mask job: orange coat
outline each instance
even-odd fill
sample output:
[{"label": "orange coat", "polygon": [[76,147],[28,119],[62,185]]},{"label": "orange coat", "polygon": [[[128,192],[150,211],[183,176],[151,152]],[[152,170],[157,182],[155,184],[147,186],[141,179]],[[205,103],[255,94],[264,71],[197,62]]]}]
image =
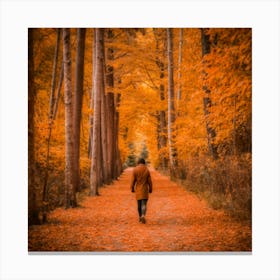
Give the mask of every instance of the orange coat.
[{"label": "orange coat", "polygon": [[136,193],[136,198],[137,200],[144,199],[148,199],[149,193],[152,193],[152,182],[149,170],[148,169],[145,164],[139,164],[134,168],[131,181],[131,186],[130,184],[131,191]]}]

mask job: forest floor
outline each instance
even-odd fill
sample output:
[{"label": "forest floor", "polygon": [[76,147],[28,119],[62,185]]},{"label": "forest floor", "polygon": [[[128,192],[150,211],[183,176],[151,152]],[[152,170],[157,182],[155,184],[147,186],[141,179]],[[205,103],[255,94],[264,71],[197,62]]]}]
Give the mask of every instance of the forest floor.
[{"label": "forest floor", "polygon": [[36,251],[99,252],[200,252],[251,251],[251,227],[250,223],[236,221],[227,215],[221,210],[212,210],[205,201],[188,192],[182,187],[173,182],[167,177],[154,170],[150,170],[153,182],[153,192],[149,198],[147,207],[146,224],[139,223],[138,218],[135,194],[130,192],[130,183],[132,168],[125,170],[118,180],[111,185],[100,188],[100,196],[94,197],[85,197],[78,208],[68,209],[58,208],[50,213],[48,217],[48,223],[29,227],[28,238],[29,252]]}]

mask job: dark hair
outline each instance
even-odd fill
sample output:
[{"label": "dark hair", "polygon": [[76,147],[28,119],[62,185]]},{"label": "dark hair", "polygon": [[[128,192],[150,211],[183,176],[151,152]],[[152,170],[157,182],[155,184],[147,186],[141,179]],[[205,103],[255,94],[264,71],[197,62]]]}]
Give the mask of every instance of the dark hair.
[{"label": "dark hair", "polygon": [[141,158],[139,159],[138,160],[137,164],[145,164],[145,159]]}]

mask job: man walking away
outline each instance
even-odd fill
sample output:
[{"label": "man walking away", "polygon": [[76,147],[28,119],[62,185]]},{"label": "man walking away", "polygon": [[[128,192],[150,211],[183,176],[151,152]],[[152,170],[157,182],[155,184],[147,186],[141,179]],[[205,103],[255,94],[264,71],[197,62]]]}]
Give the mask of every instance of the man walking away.
[{"label": "man walking away", "polygon": [[145,164],[145,160],[142,158],[140,158],[137,163],[138,164],[133,170],[133,171],[130,188],[131,188],[131,192],[135,192],[136,196],[137,204],[138,208],[139,220],[140,223],[146,223],[145,214],[146,216],[147,207],[147,203],[149,195],[149,193],[152,193],[152,182],[150,173],[146,165]]}]

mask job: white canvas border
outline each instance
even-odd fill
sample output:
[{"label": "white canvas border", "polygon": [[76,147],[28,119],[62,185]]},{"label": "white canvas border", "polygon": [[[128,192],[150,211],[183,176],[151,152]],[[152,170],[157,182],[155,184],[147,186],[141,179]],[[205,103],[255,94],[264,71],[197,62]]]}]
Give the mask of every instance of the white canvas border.
[{"label": "white canvas border", "polygon": [[[279,5],[278,0],[258,1],[123,1],[7,1],[1,1],[1,120],[1,229],[0,279],[280,279],[279,260],[279,102]],[[253,212],[253,255],[120,255],[28,255],[27,248],[27,27],[63,27],[73,27],[148,27],[253,27]]]}]

